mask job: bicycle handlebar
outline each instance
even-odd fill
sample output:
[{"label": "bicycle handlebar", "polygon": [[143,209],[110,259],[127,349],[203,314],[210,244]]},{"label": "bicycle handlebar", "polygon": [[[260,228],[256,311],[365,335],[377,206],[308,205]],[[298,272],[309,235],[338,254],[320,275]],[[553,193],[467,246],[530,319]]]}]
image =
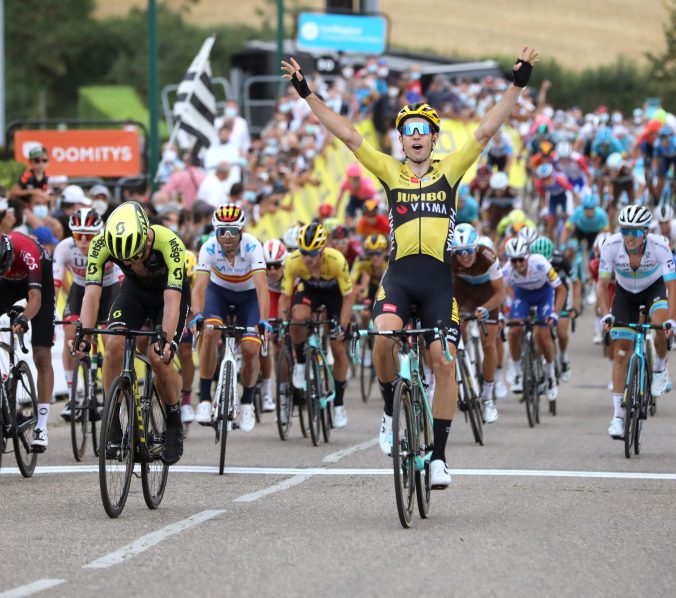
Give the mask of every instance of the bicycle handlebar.
[{"label": "bicycle handlebar", "polygon": [[452,357],[448,348],[448,342],[447,338],[448,328],[444,326],[439,327],[411,329],[385,330],[381,330],[355,329],[352,334],[351,339],[352,340],[351,347],[353,360],[358,366],[361,362],[361,356],[359,348],[359,344],[361,337],[370,336],[386,336],[398,338],[421,334],[433,334],[438,337],[442,344],[442,350],[447,360],[452,361]]},{"label": "bicycle handlebar", "polygon": [[24,308],[20,306],[16,306],[10,310],[6,312],[10,320],[10,326],[8,327],[0,328],[0,332],[11,332],[17,337],[21,350],[24,354],[28,354],[28,350],[24,343],[24,333],[20,332],[14,332],[12,326],[14,321],[17,316],[24,312]]}]

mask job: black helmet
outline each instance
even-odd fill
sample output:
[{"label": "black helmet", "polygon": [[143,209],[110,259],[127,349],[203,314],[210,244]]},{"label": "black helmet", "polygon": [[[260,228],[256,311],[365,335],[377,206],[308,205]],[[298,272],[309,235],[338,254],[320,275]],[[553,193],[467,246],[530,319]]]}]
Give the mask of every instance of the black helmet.
[{"label": "black helmet", "polygon": [[14,258],[14,252],[11,240],[8,236],[4,234],[0,236],[0,274],[3,274],[11,268]]}]

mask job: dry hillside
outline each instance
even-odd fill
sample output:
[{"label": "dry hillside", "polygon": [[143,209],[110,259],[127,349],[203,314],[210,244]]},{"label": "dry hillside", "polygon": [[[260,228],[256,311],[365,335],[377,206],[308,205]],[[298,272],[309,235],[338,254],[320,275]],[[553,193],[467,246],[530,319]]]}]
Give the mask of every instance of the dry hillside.
[{"label": "dry hillside", "polygon": [[[576,68],[612,62],[620,53],[641,61],[646,51],[660,51],[664,46],[663,27],[667,13],[662,0],[446,0],[417,4],[407,0],[380,0],[380,10],[389,15],[392,24],[391,43],[409,48],[428,49],[457,56],[482,56],[496,53],[514,54],[523,42],[533,44],[545,56],[553,56],[563,64]],[[271,11],[270,18],[274,21],[274,11],[265,0],[200,0],[190,11],[190,19],[201,24],[233,22],[259,23],[255,9]],[[145,6],[146,0],[99,0],[97,12],[101,15],[125,13],[130,6]],[[321,0],[303,0],[297,4],[315,8],[322,8],[326,3]],[[175,6],[182,5],[185,0],[160,0]],[[295,5],[296,1],[286,0],[287,7]]]}]

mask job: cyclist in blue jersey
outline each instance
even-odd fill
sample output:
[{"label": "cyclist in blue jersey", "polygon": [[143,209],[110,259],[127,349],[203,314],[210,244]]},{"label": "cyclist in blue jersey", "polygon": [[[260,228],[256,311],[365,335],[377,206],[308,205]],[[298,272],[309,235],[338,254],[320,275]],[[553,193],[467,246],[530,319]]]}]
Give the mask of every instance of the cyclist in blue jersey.
[{"label": "cyclist in blue jersey", "polygon": [[[658,201],[661,197],[669,170],[674,166],[674,171],[672,171],[672,177],[676,175],[676,135],[671,127],[665,125],[659,132],[659,140],[655,143],[654,150],[654,155],[656,163],[657,177],[658,180],[655,191],[655,196]],[[675,198],[671,198],[672,203]]]},{"label": "cyclist in blue jersey", "polygon": [[609,230],[609,222],[607,214],[599,205],[599,199],[597,195],[588,191],[581,199],[581,205],[576,208],[566,223],[561,238],[561,243],[565,245],[568,239],[572,236],[577,239],[580,243],[586,242],[588,251],[592,249],[597,235],[600,232]]},{"label": "cyclist in blue jersey", "polygon": [[458,224],[465,223],[470,224],[476,227],[478,224],[480,219],[479,204],[471,195],[469,186],[465,184],[461,184],[458,190],[457,199],[456,225]]},{"label": "cyclist in blue jersey", "polygon": [[624,155],[624,148],[622,144],[613,134],[609,127],[605,126],[599,129],[591,145],[591,157],[596,168],[600,169],[612,153],[619,153]]}]

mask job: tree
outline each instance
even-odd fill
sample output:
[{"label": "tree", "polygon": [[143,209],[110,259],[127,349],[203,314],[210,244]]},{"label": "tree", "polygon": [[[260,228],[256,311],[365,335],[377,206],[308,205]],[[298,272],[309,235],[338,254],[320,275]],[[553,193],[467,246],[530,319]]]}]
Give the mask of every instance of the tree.
[{"label": "tree", "polygon": [[658,83],[660,87],[660,93],[664,107],[672,111],[676,111],[676,0],[670,0],[667,6],[670,12],[668,21],[663,27],[665,37],[666,47],[663,53],[658,55],[646,53],[651,65],[652,75]]}]

